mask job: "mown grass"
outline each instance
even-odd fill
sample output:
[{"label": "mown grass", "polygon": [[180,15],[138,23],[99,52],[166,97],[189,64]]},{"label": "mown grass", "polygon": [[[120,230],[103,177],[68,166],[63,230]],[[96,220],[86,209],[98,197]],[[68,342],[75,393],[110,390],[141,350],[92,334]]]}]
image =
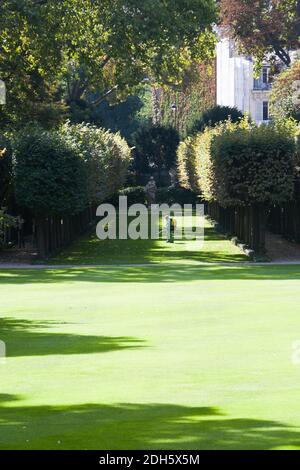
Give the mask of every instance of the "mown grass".
[{"label": "mown grass", "polygon": [[49,264],[66,265],[100,265],[123,264],[146,264],[169,263],[174,264],[183,263],[194,264],[200,262],[234,262],[245,261],[248,259],[242,251],[223,236],[215,231],[209,221],[205,220],[205,234],[204,245],[198,241],[188,240],[175,240],[175,244],[169,244],[164,240],[99,240],[96,235],[96,230],[94,229],[88,234],[82,237],[69,247],[49,260]]},{"label": "mown grass", "polygon": [[170,267],[162,266],[25,270],[9,270],[0,272],[0,339],[6,342],[7,356],[6,363],[1,362],[0,407],[0,449],[280,449],[300,448],[300,421],[299,400],[300,368],[293,350],[300,334],[300,272],[298,266],[219,266],[178,264]]},{"label": "mown grass", "polygon": [[[169,245],[164,242],[100,242],[92,235],[83,238],[50,262],[62,264],[100,264],[113,266],[67,268],[17,269],[0,271],[0,340],[6,342],[7,360],[0,359],[0,449],[295,449],[300,449],[300,416],[299,405],[300,367],[297,346],[300,336],[300,266],[276,266],[238,265],[233,262],[245,259],[244,255],[207,225],[203,250],[196,249],[195,242],[182,241]],[[202,261],[234,261],[228,265],[198,264]]]}]

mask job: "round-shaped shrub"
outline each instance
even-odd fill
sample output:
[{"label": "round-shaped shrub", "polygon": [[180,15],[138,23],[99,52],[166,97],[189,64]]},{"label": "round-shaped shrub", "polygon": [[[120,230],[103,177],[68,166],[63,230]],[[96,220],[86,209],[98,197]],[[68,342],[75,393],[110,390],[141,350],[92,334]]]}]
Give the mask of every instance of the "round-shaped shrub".
[{"label": "round-shaped shrub", "polygon": [[238,122],[242,119],[244,115],[236,107],[221,106],[218,105],[208,110],[201,115],[200,119],[195,122],[192,129],[191,128],[191,133],[194,134],[198,132],[203,132],[205,128],[210,127],[214,127],[220,123],[228,120],[229,119],[234,123]]},{"label": "round-shaped shrub", "polygon": [[71,145],[75,146],[81,154],[86,166],[88,193],[88,199],[91,204],[96,204],[108,198],[114,194],[124,186],[128,174],[128,170],[131,160],[131,150],[126,142],[118,133],[114,134],[104,129],[86,124],[71,125],[69,122],[63,126],[61,131],[65,139],[69,141]]},{"label": "round-shaped shrub", "polygon": [[77,149],[56,132],[46,131],[38,127],[30,127],[17,135],[14,145],[14,170],[16,199],[19,206],[28,209],[35,215],[41,217],[56,215],[72,215],[78,213],[87,206],[86,174],[83,160]]}]

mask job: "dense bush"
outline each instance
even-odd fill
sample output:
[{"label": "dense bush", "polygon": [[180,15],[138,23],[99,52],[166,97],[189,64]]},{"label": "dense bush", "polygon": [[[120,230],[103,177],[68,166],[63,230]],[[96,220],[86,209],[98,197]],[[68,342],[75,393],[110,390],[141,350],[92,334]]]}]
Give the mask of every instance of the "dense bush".
[{"label": "dense bush", "polygon": [[67,123],[61,128],[60,132],[45,131],[36,127],[30,127],[16,136],[14,147],[14,169],[16,198],[19,205],[30,210],[37,215],[76,214],[89,205],[98,203],[115,193],[123,186],[126,180],[128,168],[131,158],[131,151],[126,142],[119,134],[113,134],[105,130],[84,124],[74,125]]},{"label": "dense bush", "polygon": [[263,126],[257,127],[240,124],[236,125],[229,124],[213,130],[207,130],[198,140],[198,155],[200,167],[200,184],[204,198],[209,201],[216,201],[223,206],[263,203],[279,203],[292,199],[294,186],[294,171],[295,141],[292,135],[287,134],[286,129],[281,129],[274,126]]},{"label": "dense bush", "polygon": [[131,159],[131,151],[127,143],[119,134],[115,134],[100,128],[86,124],[71,125],[67,122],[62,129],[62,134],[68,142],[76,148],[81,154],[86,166],[88,191],[88,198],[90,203],[98,203],[116,193],[119,189],[123,187],[127,177],[128,169]]},{"label": "dense bush", "polygon": [[79,152],[57,132],[45,131],[38,127],[30,127],[17,135],[14,145],[14,171],[16,200],[19,206],[27,209],[37,216],[44,217],[51,215],[66,215],[75,214],[87,206],[86,174],[84,162]]},{"label": "dense bush", "polygon": [[137,175],[150,174],[158,173],[158,182],[160,185],[161,173],[165,170],[169,170],[176,165],[176,151],[179,144],[179,134],[173,127],[154,126],[152,127],[143,128],[136,134],[135,139],[134,164]]},{"label": "dense bush", "polygon": [[127,202],[129,207],[129,205],[138,204],[144,204],[146,199],[144,187],[140,186],[135,186],[137,187],[131,187],[123,189],[117,192],[113,197],[109,198],[109,202],[117,207],[119,203],[119,196],[127,196]]},{"label": "dense bush", "polygon": [[214,127],[220,123],[228,120],[229,119],[234,123],[239,122],[243,118],[243,114],[237,108],[225,106],[220,106],[218,105],[204,112],[201,116],[199,120],[197,120],[191,130],[191,133],[194,134],[200,131],[201,133],[205,128],[210,127]]},{"label": "dense bush", "polygon": [[200,190],[199,179],[199,168],[197,162],[197,152],[196,152],[198,136],[188,138],[184,141],[179,144],[177,152],[177,174],[179,183],[181,187],[199,194]]},{"label": "dense bush", "polygon": [[196,204],[198,201],[198,196],[196,193],[189,189],[184,188],[180,186],[173,186],[169,187],[163,187],[158,189],[157,193],[156,202],[160,204],[166,203],[170,205],[177,203],[181,205],[188,204]]}]

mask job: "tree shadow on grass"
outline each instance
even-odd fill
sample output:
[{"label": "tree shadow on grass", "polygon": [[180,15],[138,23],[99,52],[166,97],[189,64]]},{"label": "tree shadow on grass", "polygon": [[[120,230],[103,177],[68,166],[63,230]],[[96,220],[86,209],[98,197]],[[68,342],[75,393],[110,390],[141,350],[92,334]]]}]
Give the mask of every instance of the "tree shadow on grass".
[{"label": "tree shadow on grass", "polygon": [[5,397],[0,408],[1,419],[0,436],[0,449],[96,449],[100,450],[117,449],[198,449],[256,449],[267,450],[278,447],[300,447],[300,432],[281,423],[254,419],[228,419],[215,407],[191,407],[167,404],[124,404],[110,405],[88,404],[68,406],[14,406]]},{"label": "tree shadow on grass", "polygon": [[70,334],[45,331],[57,326],[58,324],[54,322],[40,322],[9,318],[0,318],[0,330],[1,340],[5,342],[7,348],[6,353],[7,357],[28,356],[62,355],[69,354],[86,354],[112,352],[127,349],[136,349],[145,347],[144,342],[140,339],[129,337],[118,337],[96,336]]},{"label": "tree shadow on grass", "polygon": [[104,283],[182,283],[194,281],[211,280],[217,280],[228,281],[235,280],[300,280],[300,265],[245,266],[240,265],[236,266],[202,265],[194,266],[182,264],[170,266],[135,266],[83,267],[70,268],[24,269],[13,269],[0,271],[0,286],[5,284],[9,285],[63,283],[70,284],[78,282],[84,282],[93,284]]},{"label": "tree shadow on grass", "polygon": [[[132,239],[122,240],[118,239],[114,240],[99,240],[94,232],[85,235],[76,241],[60,253],[49,260],[47,264],[62,265],[91,265],[130,264],[135,264],[168,262],[173,263],[180,260],[182,263],[193,262],[204,262],[208,263],[217,262],[229,262],[233,263],[243,261],[247,261],[247,256],[232,245],[223,235],[217,232],[210,226],[205,229],[205,240],[203,246],[197,241],[182,239],[175,240],[174,244],[169,244],[163,239],[151,239],[151,233],[148,240],[130,240]],[[185,229],[192,232],[194,228],[185,226]]]}]

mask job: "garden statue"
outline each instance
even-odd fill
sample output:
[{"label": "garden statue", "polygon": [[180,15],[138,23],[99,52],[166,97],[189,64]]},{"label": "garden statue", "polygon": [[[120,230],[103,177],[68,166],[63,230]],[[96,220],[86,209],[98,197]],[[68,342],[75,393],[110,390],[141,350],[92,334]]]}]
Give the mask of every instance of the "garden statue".
[{"label": "garden statue", "polygon": [[156,195],[157,187],[155,181],[153,177],[151,177],[149,181],[145,187],[145,192],[147,200],[148,207],[152,206],[151,205],[151,204],[155,204],[156,200]]}]

